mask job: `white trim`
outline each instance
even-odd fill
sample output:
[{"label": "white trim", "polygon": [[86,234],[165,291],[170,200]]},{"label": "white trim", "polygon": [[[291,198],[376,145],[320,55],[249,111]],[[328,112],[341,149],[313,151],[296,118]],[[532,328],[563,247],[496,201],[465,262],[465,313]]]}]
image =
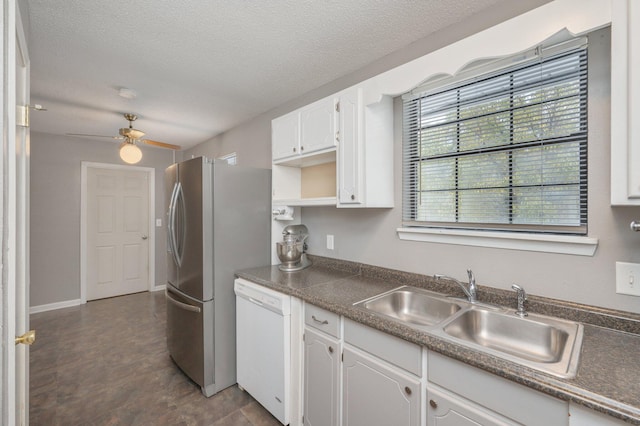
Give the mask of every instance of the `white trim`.
[{"label": "white trim", "polygon": [[84,303],[80,299],[73,299],[75,300],[70,300],[42,305],[34,306],[30,308],[29,313],[34,314],[49,311],[71,307],[78,306]]},{"label": "white trim", "polygon": [[508,56],[529,49],[564,29],[575,35],[581,35],[598,28],[605,27],[611,23],[611,0],[555,0],[454,43],[366,80],[357,85],[363,88],[364,100],[365,105],[377,103],[386,95],[395,96],[405,93],[431,77],[444,74],[455,75],[467,65],[477,60]]},{"label": "white trim", "polygon": [[80,247],[80,257],[81,303],[87,303],[86,292],[86,287],[87,283],[86,254],[87,247],[86,243],[87,221],[87,168],[96,168],[116,170],[132,170],[146,172],[148,176],[149,206],[149,225],[148,234],[149,238],[148,257],[148,291],[153,291],[155,286],[155,248],[156,244],[155,231],[155,169],[150,167],[146,167],[125,165],[82,161],[81,166],[81,224]]},{"label": "white trim", "polygon": [[150,290],[150,291],[154,292],[159,291],[164,291],[166,289],[166,285],[157,285]]},{"label": "white trim", "polygon": [[593,256],[598,246],[598,238],[592,237],[586,237],[555,235],[516,233],[446,229],[430,228],[397,228],[398,237],[402,240],[417,241],[482,247],[552,253],[586,256]]}]

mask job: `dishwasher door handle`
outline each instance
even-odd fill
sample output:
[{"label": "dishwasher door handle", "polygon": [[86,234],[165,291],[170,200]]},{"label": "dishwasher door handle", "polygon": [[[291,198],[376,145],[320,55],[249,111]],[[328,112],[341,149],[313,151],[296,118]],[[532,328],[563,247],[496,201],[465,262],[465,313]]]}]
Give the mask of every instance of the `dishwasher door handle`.
[{"label": "dishwasher door handle", "polygon": [[246,299],[253,303],[259,306],[263,306],[263,303],[260,301],[251,297],[249,297]]},{"label": "dishwasher door handle", "polygon": [[192,312],[199,313],[202,311],[199,307],[187,304],[179,301],[173,298],[170,294],[168,290],[165,290],[165,294],[168,301],[169,301],[176,306],[184,310],[190,311]]}]

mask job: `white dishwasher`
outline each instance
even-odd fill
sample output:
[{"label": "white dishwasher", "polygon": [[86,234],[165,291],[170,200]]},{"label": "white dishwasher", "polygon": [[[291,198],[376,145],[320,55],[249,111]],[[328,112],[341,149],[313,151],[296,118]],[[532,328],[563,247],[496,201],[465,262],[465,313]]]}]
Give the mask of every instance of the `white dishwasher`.
[{"label": "white dishwasher", "polygon": [[237,379],[238,385],[250,394],[284,425],[290,424],[291,372],[290,327],[291,297],[242,279],[236,279],[234,285],[236,297],[236,323]]}]

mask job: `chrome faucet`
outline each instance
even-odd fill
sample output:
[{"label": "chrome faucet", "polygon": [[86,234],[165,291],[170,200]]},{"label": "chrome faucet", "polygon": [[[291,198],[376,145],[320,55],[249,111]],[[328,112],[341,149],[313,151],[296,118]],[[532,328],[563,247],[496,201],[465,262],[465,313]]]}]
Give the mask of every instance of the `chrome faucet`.
[{"label": "chrome faucet", "polygon": [[466,285],[460,281],[452,277],[440,274],[436,274],[433,276],[437,279],[447,279],[455,282],[461,287],[467,298],[470,303],[476,303],[477,299],[477,288],[474,275],[471,269],[467,269],[468,277],[469,278],[468,285]]},{"label": "chrome faucet", "polygon": [[524,304],[527,299],[527,295],[524,289],[516,284],[514,284],[510,287],[517,292],[517,311],[514,313],[522,318],[528,316],[528,314],[524,308]]}]

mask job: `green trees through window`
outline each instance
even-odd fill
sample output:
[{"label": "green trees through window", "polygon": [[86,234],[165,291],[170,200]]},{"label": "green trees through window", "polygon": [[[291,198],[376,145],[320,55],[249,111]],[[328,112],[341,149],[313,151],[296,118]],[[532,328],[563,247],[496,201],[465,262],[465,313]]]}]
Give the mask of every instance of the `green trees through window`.
[{"label": "green trees through window", "polygon": [[455,86],[405,99],[404,112],[404,221],[410,225],[452,226],[479,229],[501,229],[586,234],[587,80],[586,47],[479,77]]}]

